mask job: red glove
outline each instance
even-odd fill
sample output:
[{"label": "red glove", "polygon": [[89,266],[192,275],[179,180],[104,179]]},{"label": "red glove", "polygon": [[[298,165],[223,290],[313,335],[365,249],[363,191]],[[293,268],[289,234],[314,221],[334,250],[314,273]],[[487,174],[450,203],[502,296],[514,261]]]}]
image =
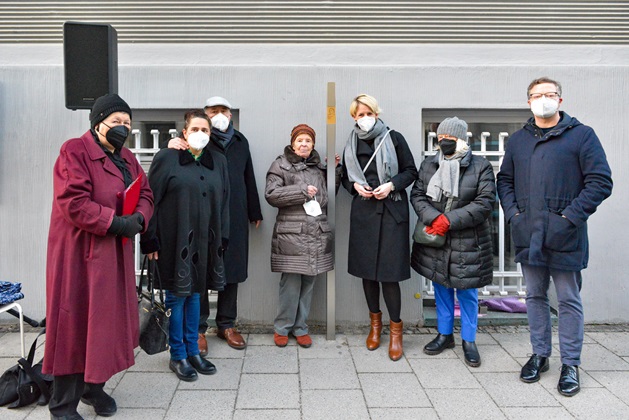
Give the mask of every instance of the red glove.
[{"label": "red glove", "polygon": [[427,233],[432,234],[436,234],[441,236],[445,236],[450,227],[450,223],[447,217],[443,214],[438,216],[426,230]]}]

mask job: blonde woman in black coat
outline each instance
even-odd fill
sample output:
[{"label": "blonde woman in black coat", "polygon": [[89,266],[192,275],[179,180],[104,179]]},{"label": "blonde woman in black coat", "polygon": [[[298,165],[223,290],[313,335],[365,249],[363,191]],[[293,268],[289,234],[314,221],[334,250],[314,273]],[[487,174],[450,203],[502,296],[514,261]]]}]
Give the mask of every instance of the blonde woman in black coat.
[{"label": "blonde woman in black coat", "polygon": [[379,348],[382,328],[382,313],[380,309],[380,289],[389,313],[390,327],[389,357],[395,361],[403,356],[402,337],[403,325],[400,318],[401,308],[401,294],[399,282],[410,278],[409,216],[408,199],[405,189],[417,179],[417,172],[412,154],[405,139],[400,133],[389,129],[379,117],[381,111],[375,98],[363,93],[354,99],[350,107],[350,114],[356,122],[345,147],[342,184],[353,196],[351,210],[348,261],[348,273],[362,279],[364,291],[370,314],[371,328],[365,344],[370,351]]},{"label": "blonde woman in black coat", "polygon": [[495,179],[491,164],[485,158],[473,155],[467,143],[467,123],[455,117],[445,119],[439,126],[437,132],[440,151],[437,155],[425,159],[420,166],[419,177],[411,191],[411,203],[419,218],[428,228],[428,233],[446,236],[445,246],[435,248],[414,243],[411,264],[414,270],[433,282],[437,309],[438,336],[424,347],[425,354],[435,355],[455,346],[453,333],[454,319],[454,299],[455,291],[461,308],[461,332],[465,361],[472,367],[480,367],[481,361],[475,342],[478,314],[478,296],[477,289],[491,283],[493,276],[493,256],[489,220],[496,194]]}]

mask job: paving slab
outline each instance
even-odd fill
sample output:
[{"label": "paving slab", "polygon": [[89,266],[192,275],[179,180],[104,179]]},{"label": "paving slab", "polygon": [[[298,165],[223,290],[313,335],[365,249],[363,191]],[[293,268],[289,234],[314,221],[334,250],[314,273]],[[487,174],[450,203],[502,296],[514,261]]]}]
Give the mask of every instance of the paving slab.
[{"label": "paving slab", "polygon": [[326,340],[325,336],[321,335],[312,335],[313,345],[309,348],[297,347],[300,359],[309,359],[348,358],[349,356],[349,346],[346,337],[338,334],[335,340]]},{"label": "paving slab", "polygon": [[629,372],[625,371],[613,372],[615,371],[591,371],[584,375],[580,374],[582,390],[581,392],[586,392],[585,389],[590,382],[595,383],[608,390],[622,401],[629,402]]},{"label": "paving slab", "polygon": [[135,365],[130,367],[127,371],[130,372],[172,372],[169,368],[170,357],[170,353],[167,351],[152,355],[149,355],[142,351],[135,357]]},{"label": "paving slab", "polygon": [[282,410],[278,409],[272,410],[258,410],[246,409],[240,410],[241,409],[235,411],[233,418],[233,420],[301,420],[301,411],[297,409],[288,409]]},{"label": "paving slab", "polygon": [[[273,334],[249,334],[248,341],[248,346],[261,346],[259,345],[272,346],[277,347],[274,342],[274,338]],[[292,337],[289,336],[288,346],[296,346],[296,340]]]},{"label": "paving slab", "polygon": [[[206,334],[206,340],[208,344],[208,353],[207,358],[212,361],[216,358],[242,358],[245,351],[245,349],[235,349],[229,346],[226,341],[219,338],[214,334]],[[247,339],[246,333],[243,338]]]},{"label": "paving slab", "polygon": [[215,359],[211,362],[217,367],[217,372],[212,375],[199,375],[199,380],[192,382],[187,382],[181,381],[178,388],[180,390],[237,390],[240,382],[243,360],[241,359]]},{"label": "paving slab", "polygon": [[591,388],[586,392],[583,390],[573,397],[565,397],[558,394],[556,399],[577,419],[589,420],[596,419],[629,419],[629,406],[621,401],[609,391],[603,388]]},{"label": "paving slab", "polygon": [[[20,357],[20,337],[19,333],[6,333],[1,338],[2,346],[0,346],[0,357]],[[30,347],[35,339],[39,333],[24,333],[25,356],[28,354]],[[41,346],[40,340],[43,344],[43,340],[40,338],[37,343]]]},{"label": "paving slab", "polygon": [[[115,415],[115,420],[146,420],[163,419],[166,415],[166,410],[162,409],[133,408],[119,408]],[[97,419],[101,419],[104,417],[97,417]]]},{"label": "paving slab", "polygon": [[299,379],[297,374],[242,374],[236,405],[236,409],[289,409],[293,408],[298,409],[300,406],[299,399]]},{"label": "paving slab", "polygon": [[520,381],[518,376],[508,373],[476,373],[474,376],[499,407],[548,407],[559,406],[558,402],[547,390],[538,383],[531,384]]},{"label": "paving slab", "polygon": [[399,360],[394,362],[388,357],[388,346],[382,346],[374,351],[370,351],[365,347],[350,347],[350,352],[354,361],[357,373],[391,372],[411,372],[412,370],[405,357],[403,357]]},{"label": "paving slab", "polygon": [[480,388],[481,386],[472,373],[460,359],[412,359],[408,361],[423,388],[455,389],[464,388]]},{"label": "paving slab", "polygon": [[506,407],[502,409],[509,420],[530,420],[534,419],[555,420],[572,420],[575,418],[563,407],[532,407],[520,408]]},{"label": "paving slab", "polygon": [[433,408],[369,408],[369,412],[371,420],[392,420],[409,419],[434,420],[438,420],[439,417]]},{"label": "paving slab", "polygon": [[112,396],[116,401],[119,408],[155,408],[168,409],[176,389],[180,381],[173,372],[169,374],[159,373],[137,372],[127,372],[113,392]]},{"label": "paving slab", "polygon": [[296,347],[287,347],[281,348],[274,346],[249,346],[246,350],[243,367],[243,373],[298,373],[298,355]]},{"label": "paving slab", "polygon": [[360,390],[304,390],[302,393],[302,420],[309,420],[334,419],[353,420],[362,420],[370,418],[368,412],[363,394]]},{"label": "paving slab", "polygon": [[629,356],[629,334],[621,332],[604,332],[598,333],[594,332],[590,332],[585,334],[596,342],[604,347],[618,356]]},{"label": "paving slab", "polygon": [[171,419],[175,420],[180,419],[194,420],[219,419],[227,419],[232,417],[236,398],[236,391],[207,391],[188,390],[176,392],[164,419]]},{"label": "paving slab", "polygon": [[50,415],[48,411],[47,407],[38,407],[43,413],[33,413],[35,407],[31,406],[14,409],[9,409],[5,407],[0,408],[0,415],[3,420],[23,420],[27,418],[32,419],[50,419]]},{"label": "paving slab", "polygon": [[352,359],[348,357],[340,359],[300,359],[300,373],[301,389],[357,389],[361,387],[358,378]]},{"label": "paving slab", "polygon": [[404,407],[408,408],[419,407],[432,407],[416,376],[412,373],[364,373],[358,375],[365,398],[368,407]]},{"label": "paving slab", "polygon": [[[478,345],[478,349],[481,359],[481,365],[478,367],[469,367],[472,373],[485,372],[519,372],[522,368],[509,353],[500,346],[492,345]],[[464,356],[462,346],[458,346],[453,350],[459,358],[464,364]]]},{"label": "paving slab", "polygon": [[485,420],[490,419],[494,420],[507,418],[487,393],[482,389],[426,389],[427,395],[438,415],[440,419],[457,420]]},{"label": "paving slab", "polygon": [[491,335],[506,352],[514,358],[521,357],[529,357],[532,355],[532,351],[530,343],[530,337],[528,333],[492,333]]},{"label": "paving slab", "polygon": [[581,356],[581,367],[587,371],[594,371],[609,370],[613,371],[624,370],[629,370],[629,363],[606,348],[599,344],[584,344]]},{"label": "paving slab", "polygon": [[433,339],[436,337],[433,335],[425,335],[410,335],[404,337],[404,354],[407,359],[426,358],[457,358],[456,354],[450,349],[444,350],[440,355],[428,355],[423,352],[424,346]]}]

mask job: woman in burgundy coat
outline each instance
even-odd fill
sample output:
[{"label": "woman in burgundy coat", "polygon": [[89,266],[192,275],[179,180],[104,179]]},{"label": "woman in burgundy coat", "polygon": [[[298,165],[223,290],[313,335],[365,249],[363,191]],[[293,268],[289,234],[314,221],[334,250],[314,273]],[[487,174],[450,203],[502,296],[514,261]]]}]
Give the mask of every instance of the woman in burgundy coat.
[{"label": "woman in burgundy coat", "polygon": [[[134,155],[123,146],[131,127],[131,109],[118,95],[110,94],[97,99],[90,115],[91,129],[78,138],[70,139],[63,144],[53,172],[53,202],[47,253],[47,333],[43,371],[54,376],[54,386],[49,408],[52,418],[81,419],[76,410],[79,400],[93,407],[98,415],[111,417],[116,411],[116,402],[103,391],[104,384],[110,377],[134,364],[134,348],[138,346],[139,326],[132,241],[123,242],[123,238],[131,238],[145,229],[153,213],[153,197],[146,176]],[[115,211],[120,202],[116,195],[123,191],[139,176],[140,196],[134,214],[122,216]]]}]

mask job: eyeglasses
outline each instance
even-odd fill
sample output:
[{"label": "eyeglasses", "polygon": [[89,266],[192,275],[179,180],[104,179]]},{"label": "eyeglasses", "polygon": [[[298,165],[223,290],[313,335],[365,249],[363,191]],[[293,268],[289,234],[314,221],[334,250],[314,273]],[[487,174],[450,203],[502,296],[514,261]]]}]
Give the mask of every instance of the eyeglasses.
[{"label": "eyeglasses", "polygon": [[555,100],[559,98],[561,96],[556,92],[547,92],[545,93],[535,93],[529,94],[529,99],[533,99],[534,100],[539,99],[543,96],[547,98]]}]

